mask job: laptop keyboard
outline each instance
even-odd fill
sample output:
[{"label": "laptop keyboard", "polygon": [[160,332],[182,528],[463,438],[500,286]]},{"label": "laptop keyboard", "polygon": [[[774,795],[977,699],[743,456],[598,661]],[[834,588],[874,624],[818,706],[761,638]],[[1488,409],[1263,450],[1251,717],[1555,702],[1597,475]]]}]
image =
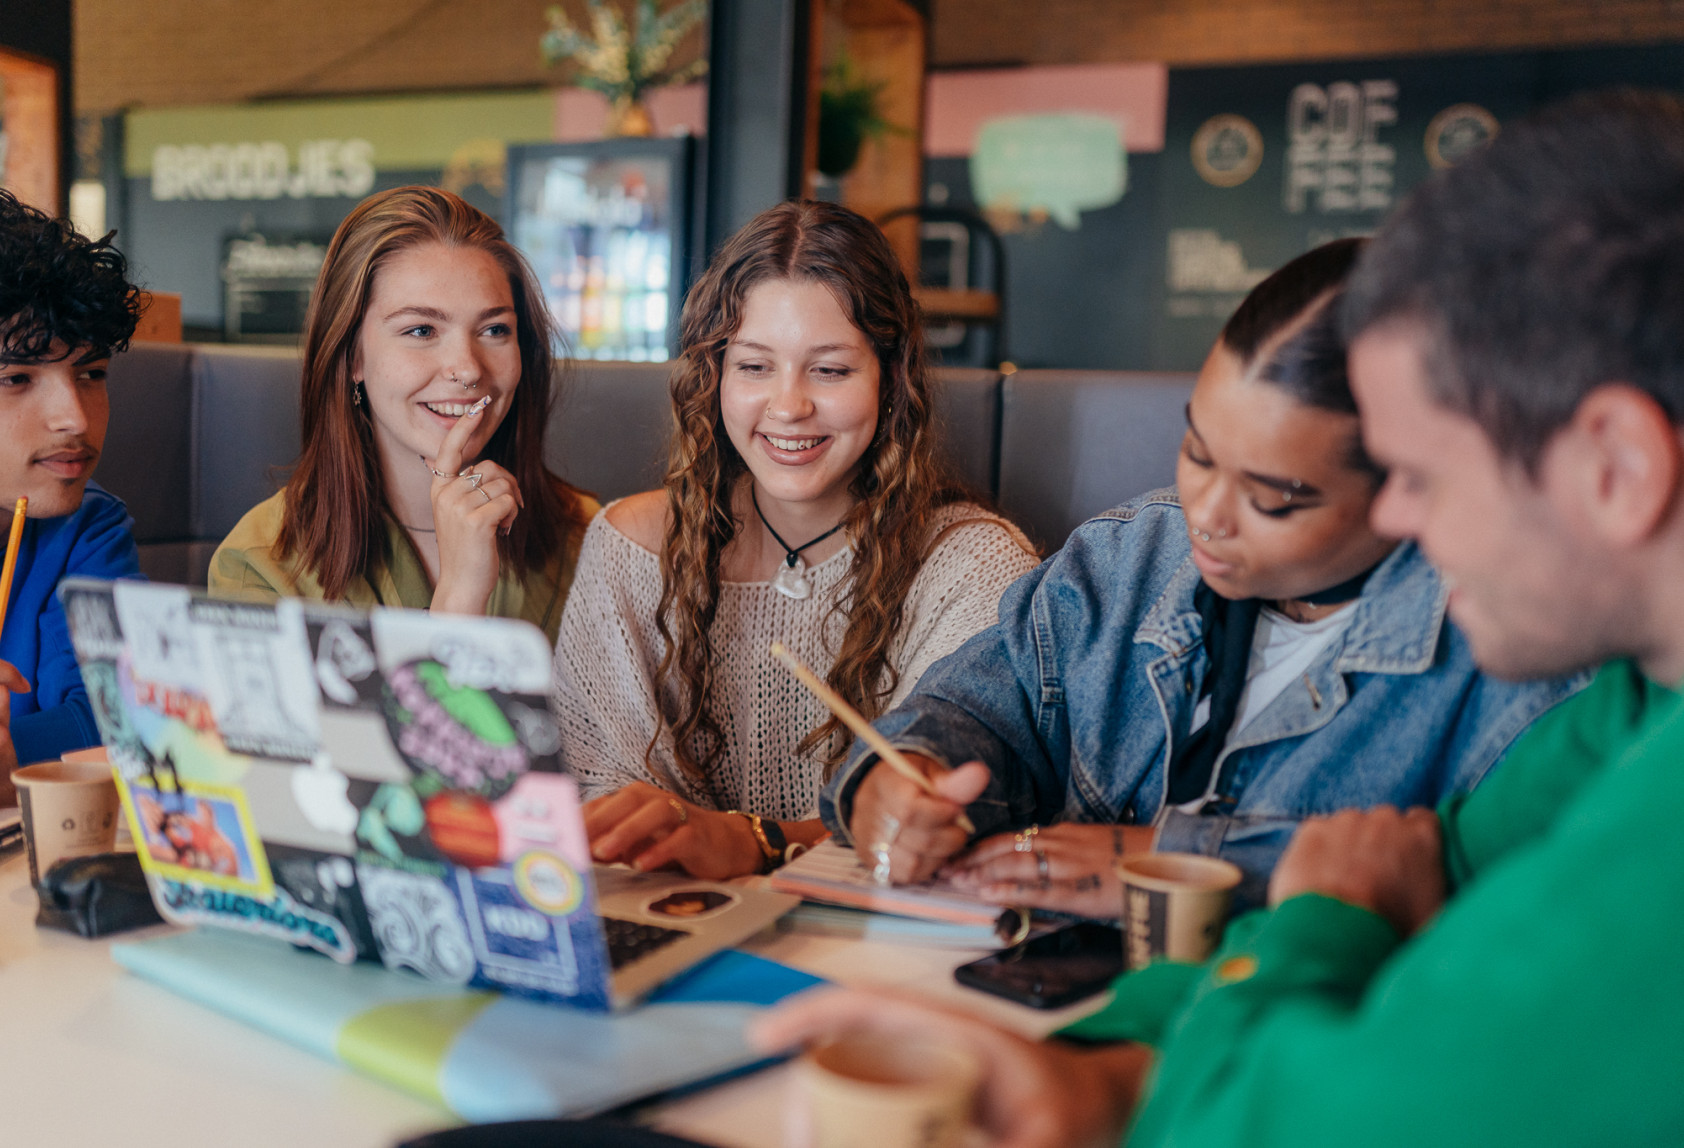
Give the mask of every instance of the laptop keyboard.
[{"label": "laptop keyboard", "polygon": [[655,925],[608,917],[601,918],[609,953],[611,969],[617,970],[688,935],[687,931],[670,929]]}]

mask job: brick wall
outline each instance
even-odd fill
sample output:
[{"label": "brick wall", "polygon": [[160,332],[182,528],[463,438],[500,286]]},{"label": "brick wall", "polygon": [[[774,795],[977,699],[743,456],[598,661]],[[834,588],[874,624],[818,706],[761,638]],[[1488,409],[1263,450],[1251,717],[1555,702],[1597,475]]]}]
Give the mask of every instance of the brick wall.
[{"label": "brick wall", "polygon": [[[556,82],[566,73],[542,67],[537,46],[549,0],[76,0],[76,109],[85,114],[124,107],[233,102],[256,97],[531,85]],[[936,66],[1150,60],[1179,64],[1215,64],[1354,56],[1684,41],[1684,0],[933,0],[932,61]]]}]

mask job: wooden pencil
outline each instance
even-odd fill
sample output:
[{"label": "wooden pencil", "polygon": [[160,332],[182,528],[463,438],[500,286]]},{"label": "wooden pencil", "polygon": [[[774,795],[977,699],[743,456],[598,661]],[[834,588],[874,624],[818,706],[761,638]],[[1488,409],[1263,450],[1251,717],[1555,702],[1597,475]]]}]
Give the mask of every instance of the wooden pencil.
[{"label": "wooden pencil", "polygon": [[[933,781],[913,765],[857,711],[780,642],[773,642],[770,648],[771,653],[779,660],[845,725],[872,748],[886,764],[929,795],[945,801],[935,790]],[[975,826],[962,811],[956,822],[967,834],[975,834]]]},{"label": "wooden pencil", "polygon": [[23,529],[26,521],[28,498],[24,496],[18,498],[16,502],[3,564],[0,568],[0,632],[3,632]]}]

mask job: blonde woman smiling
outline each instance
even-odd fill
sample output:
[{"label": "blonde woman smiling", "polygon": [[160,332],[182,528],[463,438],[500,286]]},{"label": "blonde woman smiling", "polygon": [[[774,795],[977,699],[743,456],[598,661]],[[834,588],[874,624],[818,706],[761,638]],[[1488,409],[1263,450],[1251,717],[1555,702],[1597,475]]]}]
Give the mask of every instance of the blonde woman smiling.
[{"label": "blonde woman smiling", "polygon": [[648,869],[673,865],[712,878],[765,871],[825,835],[815,812],[819,788],[848,747],[842,727],[767,652],[781,640],[867,716],[882,713],[907,693],[931,664],[995,621],[1004,588],[1036,564],[1033,551],[1015,527],[962,497],[950,484],[936,455],[921,323],[905,277],[881,232],[859,215],[829,204],[801,202],[770,208],[727,242],[687,299],[672,387],[676,429],[665,488],[622,499],[597,516],[587,533],[556,649],[555,705],[564,733],[564,758],[591,798],[585,816],[596,859]]}]

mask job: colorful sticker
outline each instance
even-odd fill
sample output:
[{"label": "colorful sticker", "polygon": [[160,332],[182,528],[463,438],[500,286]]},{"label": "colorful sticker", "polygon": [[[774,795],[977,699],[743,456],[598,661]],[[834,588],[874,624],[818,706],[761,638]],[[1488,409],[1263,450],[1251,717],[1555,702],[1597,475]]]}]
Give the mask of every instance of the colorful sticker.
[{"label": "colorful sticker", "polygon": [[358,954],[354,938],[339,919],[299,904],[284,890],[276,890],[271,897],[257,898],[226,889],[208,888],[198,882],[155,880],[153,897],[165,919],[181,925],[209,924],[267,936],[310,948],[346,965],[355,961]]},{"label": "colorful sticker", "polygon": [[296,602],[266,605],[197,599],[190,604],[189,615],[204,671],[203,690],[223,740],[230,750],[268,758],[310,761],[319,747],[318,691],[309,659],[302,615]]},{"label": "colorful sticker", "polygon": [[643,907],[646,913],[686,921],[695,921],[716,915],[738,902],[739,897],[734,893],[719,889],[693,888],[673,891],[651,901]]},{"label": "colorful sticker", "polygon": [[[454,870],[455,888],[467,919],[484,984],[527,994],[575,997],[581,988],[580,964],[568,918],[534,909],[507,869],[464,870]],[[573,871],[557,858],[549,860],[569,874]],[[554,867],[534,867],[554,877],[558,871]],[[545,889],[545,896],[560,896],[556,890]]]},{"label": "colorful sticker", "polygon": [[473,794],[444,792],[427,799],[423,806],[429,837],[434,847],[454,864],[470,869],[497,865],[500,857],[498,822],[489,803]]},{"label": "colorful sticker", "polygon": [[442,663],[424,658],[395,668],[386,677],[385,712],[395,746],[419,776],[416,788],[424,797],[445,789],[468,792],[492,801],[503,795],[528,767],[528,754],[499,703],[498,694],[451,680]]},{"label": "colorful sticker", "polygon": [[408,968],[431,980],[464,985],[475,975],[475,958],[456,899],[441,878],[357,861],[356,870],[363,898],[381,960],[389,968]]},{"label": "colorful sticker", "polygon": [[359,779],[349,786],[353,800],[360,808],[356,832],[357,841],[372,855],[369,860],[382,865],[440,877],[446,872],[440,855],[427,840],[425,813],[420,800],[409,785],[389,782],[373,785]]},{"label": "colorful sticker", "polygon": [[350,857],[270,842],[266,846],[275,884],[299,907],[339,921],[359,958],[377,958],[378,954],[367,913],[358,885],[354,863]]},{"label": "colorful sticker", "polygon": [[582,806],[576,781],[566,774],[538,771],[531,771],[520,777],[512,789],[491,808],[497,823],[501,861],[509,862],[534,849],[558,854],[576,869],[583,870],[591,864],[588,841],[583,830]]},{"label": "colorful sticker", "polygon": [[119,791],[143,869],[157,879],[189,883],[267,901],[275,891],[264,848],[257,834],[242,789],[183,783],[168,774],[121,778]]},{"label": "colorful sticker", "polygon": [[510,870],[516,890],[527,904],[550,916],[566,916],[578,908],[583,901],[584,884],[579,874],[561,857],[542,851],[531,851],[517,858]]}]

